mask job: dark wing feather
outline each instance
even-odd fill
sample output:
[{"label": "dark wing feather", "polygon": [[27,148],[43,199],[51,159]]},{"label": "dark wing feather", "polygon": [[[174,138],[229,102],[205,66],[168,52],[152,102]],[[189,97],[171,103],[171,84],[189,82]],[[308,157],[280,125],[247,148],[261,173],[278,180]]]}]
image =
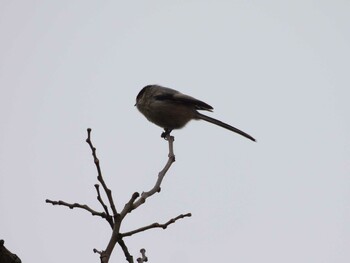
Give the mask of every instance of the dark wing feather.
[{"label": "dark wing feather", "polygon": [[174,94],[167,93],[169,94],[163,94],[157,95],[154,97],[158,100],[166,100],[181,104],[190,105],[195,107],[195,109],[199,110],[203,110],[212,111],[213,107],[206,103],[202,101],[196,99],[192,97],[178,92],[179,93],[172,93]]}]

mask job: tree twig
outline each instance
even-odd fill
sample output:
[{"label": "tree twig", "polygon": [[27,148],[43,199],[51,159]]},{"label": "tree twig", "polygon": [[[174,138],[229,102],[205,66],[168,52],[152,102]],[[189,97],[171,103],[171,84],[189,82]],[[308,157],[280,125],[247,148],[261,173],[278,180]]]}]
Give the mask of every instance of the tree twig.
[{"label": "tree twig", "polygon": [[106,219],[107,217],[107,215],[103,212],[98,212],[90,208],[89,206],[80,204],[78,203],[68,203],[60,200],[58,201],[54,201],[47,199],[46,198],[46,203],[50,203],[53,205],[60,205],[68,207],[71,209],[75,208],[79,208],[85,210],[89,212],[94,216],[99,216]]},{"label": "tree twig", "polygon": [[166,229],[169,225],[174,223],[178,220],[187,217],[191,217],[191,213],[186,213],[188,214],[182,214],[176,217],[171,219],[167,222],[163,224],[155,223],[151,224],[147,226],[142,227],[135,230],[119,234],[122,236],[120,237],[126,237],[131,236],[137,233],[139,233],[150,229],[157,228],[161,228]]},{"label": "tree twig", "polygon": [[168,156],[168,160],[166,164],[163,169],[159,172],[157,181],[156,182],[153,188],[148,191],[149,192],[144,192],[142,193],[140,198],[134,202],[132,209],[133,210],[135,209],[144,203],[145,203],[146,199],[151,196],[157,192],[161,192],[160,191],[161,184],[167,172],[171,166],[175,161],[175,157],[173,147],[174,137],[167,134],[166,139],[168,142],[169,151]]},{"label": "tree twig", "polygon": [[134,261],[133,262],[133,257],[129,252],[127,247],[125,243],[121,238],[118,242],[118,243],[122,249],[126,258],[126,259],[129,263],[133,263]]},{"label": "tree twig", "polygon": [[137,258],[137,262],[140,263],[147,262],[148,260],[147,256],[145,254],[146,251],[143,247],[140,251],[141,255],[141,257]]},{"label": "tree twig", "polygon": [[114,217],[116,217],[118,215],[114,202],[112,195],[112,191],[108,188],[103,178],[101,169],[99,159],[97,158],[96,149],[93,145],[91,141],[91,128],[89,128],[87,129],[88,135],[88,139],[87,137],[86,141],[90,147],[90,149],[91,149],[94,161],[98,174],[97,178],[103,187],[105,191],[110,204],[110,206],[113,212]]},{"label": "tree twig", "polygon": [[99,186],[100,185],[96,184],[94,185],[97,192],[97,200],[99,201],[103,208],[107,216],[106,218],[110,225],[113,230],[114,225],[114,221],[112,216],[109,213],[108,207],[107,207],[103,201],[100,193]]}]

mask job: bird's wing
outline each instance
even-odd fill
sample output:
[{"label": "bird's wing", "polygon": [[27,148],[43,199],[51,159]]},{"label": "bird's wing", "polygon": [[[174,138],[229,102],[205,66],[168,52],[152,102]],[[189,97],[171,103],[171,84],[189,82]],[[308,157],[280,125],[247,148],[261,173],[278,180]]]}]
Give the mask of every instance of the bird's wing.
[{"label": "bird's wing", "polygon": [[181,104],[190,105],[194,106],[197,110],[203,110],[212,111],[213,109],[213,107],[208,104],[204,102],[187,95],[181,93],[174,90],[171,90],[176,92],[170,92],[166,94],[160,94],[155,96],[156,99],[159,100],[166,100],[174,102]]}]

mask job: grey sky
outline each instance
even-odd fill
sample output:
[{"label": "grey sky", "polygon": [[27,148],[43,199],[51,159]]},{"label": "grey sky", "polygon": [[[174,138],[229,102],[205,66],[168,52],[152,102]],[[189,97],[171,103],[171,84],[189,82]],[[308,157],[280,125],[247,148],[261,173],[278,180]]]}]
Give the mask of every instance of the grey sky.
[{"label": "grey sky", "polygon": [[[83,212],[44,204],[46,198],[85,203],[99,209],[93,186],[96,181],[96,172],[86,140],[86,127],[92,127],[92,140],[97,148],[105,178],[112,190],[120,209],[135,190],[141,192],[153,186],[158,172],[167,160],[167,144],[160,137],[161,129],[148,122],[134,107],[135,97],[143,86],[156,83],[176,89],[209,103],[215,110],[211,115],[235,126],[258,138],[256,143],[201,121],[189,123],[185,129],[174,132],[176,161],[166,177],[161,192],[129,216],[122,229],[129,230],[154,222],[163,222],[182,213],[193,212],[193,217],[182,220],[164,230],[153,230],[125,240],[134,256],[140,248],[145,247],[151,262],[241,262],[298,263],[323,262],[346,263],[350,261],[350,142],[349,138],[350,2],[344,1],[106,1],[14,1],[0,0],[0,145],[0,236],[10,250],[18,254],[24,262],[98,262],[98,257],[92,253],[92,248],[103,249],[109,240],[110,230],[106,223]],[[113,262],[123,262],[124,258],[118,247],[113,254]]]}]

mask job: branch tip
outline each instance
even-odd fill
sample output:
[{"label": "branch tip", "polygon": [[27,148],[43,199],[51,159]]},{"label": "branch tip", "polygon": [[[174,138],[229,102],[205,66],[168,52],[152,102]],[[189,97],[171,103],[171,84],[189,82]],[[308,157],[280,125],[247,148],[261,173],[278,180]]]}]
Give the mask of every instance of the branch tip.
[{"label": "branch tip", "polygon": [[168,226],[176,222],[177,220],[182,219],[186,217],[191,217],[191,213],[186,213],[188,214],[182,214],[176,217],[171,219],[167,222],[163,224],[157,223],[153,223],[149,225],[127,232],[123,233],[121,233],[121,238],[131,236],[138,233],[146,231],[151,229],[158,228],[166,229]]},{"label": "branch tip", "polygon": [[101,255],[102,253],[102,252],[94,248],[93,251],[95,253],[97,253]]}]

